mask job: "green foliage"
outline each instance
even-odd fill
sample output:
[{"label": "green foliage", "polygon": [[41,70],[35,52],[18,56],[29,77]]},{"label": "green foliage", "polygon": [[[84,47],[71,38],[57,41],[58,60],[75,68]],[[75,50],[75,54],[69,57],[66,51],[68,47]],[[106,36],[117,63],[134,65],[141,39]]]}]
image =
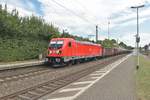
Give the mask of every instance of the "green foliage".
[{"label": "green foliage", "polygon": [[131,50],[134,49],[132,46],[127,46],[125,43],[121,42],[120,41],[119,46],[124,48],[127,49]]},{"label": "green foliage", "polygon": [[117,47],[117,45],[115,44],[117,44],[115,40],[114,39],[110,40],[108,39],[104,39],[106,40],[101,41],[102,46],[106,48],[110,48]]},{"label": "green foliage", "polygon": [[0,4],[0,61],[11,61],[22,60],[33,59],[38,58],[38,55],[46,51],[48,43],[51,38],[58,37],[60,36],[58,29],[59,28],[54,27],[52,24],[50,25],[44,22],[44,20],[39,17],[34,16],[28,17],[19,17],[18,15],[18,11],[15,9],[10,13],[7,12],[7,4],[3,10]]},{"label": "green foliage", "polygon": [[33,40],[35,41],[31,40],[17,39],[18,40],[14,39],[10,39],[4,40],[4,39],[2,40],[1,38],[0,46],[1,44],[0,51],[0,61],[11,61],[20,60],[33,59],[38,57],[39,53],[41,53],[46,50],[47,44],[46,42],[42,40],[43,41]]},{"label": "green foliage", "polygon": [[116,40],[114,39],[109,40],[111,39],[106,39],[102,41],[98,41],[97,43],[101,44],[103,47],[108,48],[112,48],[117,47],[115,48],[120,47],[131,50],[131,49],[135,49],[133,47],[129,46],[128,47],[125,43],[121,42],[118,44]]},{"label": "green foliage", "polygon": [[79,41],[86,41],[93,42],[91,41],[87,38],[80,37],[78,36],[72,35],[68,33],[65,33],[65,32],[61,34],[61,37],[68,38],[72,38]]}]

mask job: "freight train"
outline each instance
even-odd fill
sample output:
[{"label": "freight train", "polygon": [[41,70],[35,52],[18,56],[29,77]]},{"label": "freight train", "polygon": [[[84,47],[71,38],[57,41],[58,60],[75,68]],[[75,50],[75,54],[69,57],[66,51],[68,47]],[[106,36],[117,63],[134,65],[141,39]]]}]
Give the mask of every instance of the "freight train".
[{"label": "freight train", "polygon": [[127,53],[127,51],[122,49],[116,48],[105,48],[100,45],[101,44],[90,43],[92,42],[78,41],[71,38],[53,38],[50,42],[49,44],[47,58],[49,60],[47,60],[49,64],[57,65],[68,64],[74,64],[85,61],[91,59],[95,59],[103,57],[117,55],[123,53]]}]

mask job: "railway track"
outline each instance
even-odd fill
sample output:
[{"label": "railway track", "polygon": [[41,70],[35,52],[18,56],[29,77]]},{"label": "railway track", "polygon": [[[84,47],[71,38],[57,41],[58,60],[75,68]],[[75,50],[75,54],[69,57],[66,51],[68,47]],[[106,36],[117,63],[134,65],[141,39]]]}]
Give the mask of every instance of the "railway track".
[{"label": "railway track", "polygon": [[[6,69],[6,71],[0,71],[3,73],[0,73],[0,84],[3,83],[14,81],[21,80],[19,79],[24,79],[30,77],[31,77],[45,73],[49,73],[55,71],[53,70],[57,70],[49,67],[45,68],[41,68],[46,66],[37,66],[35,67],[34,66],[35,69],[33,70],[33,68],[32,69],[33,71],[30,71],[31,69],[30,68],[26,68],[26,70],[27,71],[23,72],[23,74],[21,69],[20,71],[19,72],[21,72],[21,73],[19,73],[16,71],[11,72],[11,71],[9,72],[8,73]],[[5,74],[6,74],[5,72],[7,72],[7,73],[8,74],[6,75],[2,75]],[[9,73],[11,75],[8,75]],[[22,69],[23,69],[24,68],[20,68]],[[11,74],[14,73],[13,75]],[[18,73],[19,74],[15,74],[17,73]],[[12,68],[11,70],[13,70]],[[19,70],[18,68],[17,70]],[[36,69],[38,69],[36,70],[35,70]]]},{"label": "railway track", "polygon": [[[33,67],[35,68],[34,70],[29,68],[26,68],[26,71],[22,73],[18,73],[18,72],[17,70],[16,72],[14,71],[10,73],[9,71],[7,74],[7,75],[2,75],[5,74],[5,70],[4,73],[2,70],[1,72],[3,73],[0,73],[0,84],[3,83],[12,81],[16,81],[21,79],[25,79],[26,78],[31,77],[45,73],[48,73],[53,71],[57,69],[53,69],[49,67],[45,68],[41,68],[46,66],[35,66],[37,67]],[[22,72],[22,70],[19,71],[20,72]],[[14,75],[11,74],[14,73]],[[9,73],[11,75],[8,75]],[[21,69],[23,69],[22,67]],[[13,70],[12,68],[11,70]],[[35,70],[36,69],[38,69],[36,70]],[[32,70],[32,71],[29,70]],[[19,74],[16,74],[17,73]]]},{"label": "railway track", "polygon": [[105,66],[119,59],[125,55],[121,55],[116,57],[115,57],[112,59],[105,61],[102,62],[94,65],[88,68],[80,70],[80,71],[75,72],[68,75],[65,75],[65,76],[54,79],[47,82],[42,83],[32,87],[27,88],[23,90],[13,93],[12,94],[1,97],[0,100],[36,100],[45,95],[49,93],[51,93],[56,90],[74,81],[76,81],[76,80],[89,74],[92,73],[92,72],[104,67]]},{"label": "railway track", "polygon": [[48,69],[40,69],[42,70],[33,71],[20,74],[16,75],[9,76],[1,77],[0,78],[0,83],[8,82],[12,81],[16,81],[20,79],[23,79],[29,77],[38,75],[48,72],[52,71]]}]

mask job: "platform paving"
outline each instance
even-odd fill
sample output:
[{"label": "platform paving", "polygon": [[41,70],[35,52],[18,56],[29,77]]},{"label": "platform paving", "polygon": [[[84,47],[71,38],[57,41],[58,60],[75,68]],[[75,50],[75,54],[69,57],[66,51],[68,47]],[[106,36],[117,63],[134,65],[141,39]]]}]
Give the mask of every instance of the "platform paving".
[{"label": "platform paving", "polygon": [[82,94],[75,99],[76,100],[137,100],[136,92],[135,77],[136,68],[135,67],[135,60],[133,56],[132,56],[127,59],[127,60],[122,63],[116,68],[113,70],[107,75],[95,84]]},{"label": "platform paving", "polygon": [[43,60],[38,60],[24,61],[17,62],[5,63],[0,63],[0,70],[14,69],[19,68],[27,67],[32,66],[40,65],[45,63],[45,59]]},{"label": "platform paving", "polygon": [[137,100],[136,96],[135,79],[136,68],[135,67],[135,61],[133,55],[129,55],[107,66],[103,69],[98,70],[72,83],[56,91],[41,98],[39,99],[42,100]]}]

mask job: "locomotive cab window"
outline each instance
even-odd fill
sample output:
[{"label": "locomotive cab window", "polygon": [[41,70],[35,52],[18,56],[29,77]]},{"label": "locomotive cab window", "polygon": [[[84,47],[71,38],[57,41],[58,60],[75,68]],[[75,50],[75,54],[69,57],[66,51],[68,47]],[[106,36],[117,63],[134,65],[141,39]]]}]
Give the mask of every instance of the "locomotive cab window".
[{"label": "locomotive cab window", "polygon": [[52,49],[58,49],[62,48],[63,44],[63,41],[59,40],[57,41],[51,41],[49,45],[49,48]]},{"label": "locomotive cab window", "polygon": [[71,47],[72,45],[72,43],[70,41],[68,44],[68,47]]}]

